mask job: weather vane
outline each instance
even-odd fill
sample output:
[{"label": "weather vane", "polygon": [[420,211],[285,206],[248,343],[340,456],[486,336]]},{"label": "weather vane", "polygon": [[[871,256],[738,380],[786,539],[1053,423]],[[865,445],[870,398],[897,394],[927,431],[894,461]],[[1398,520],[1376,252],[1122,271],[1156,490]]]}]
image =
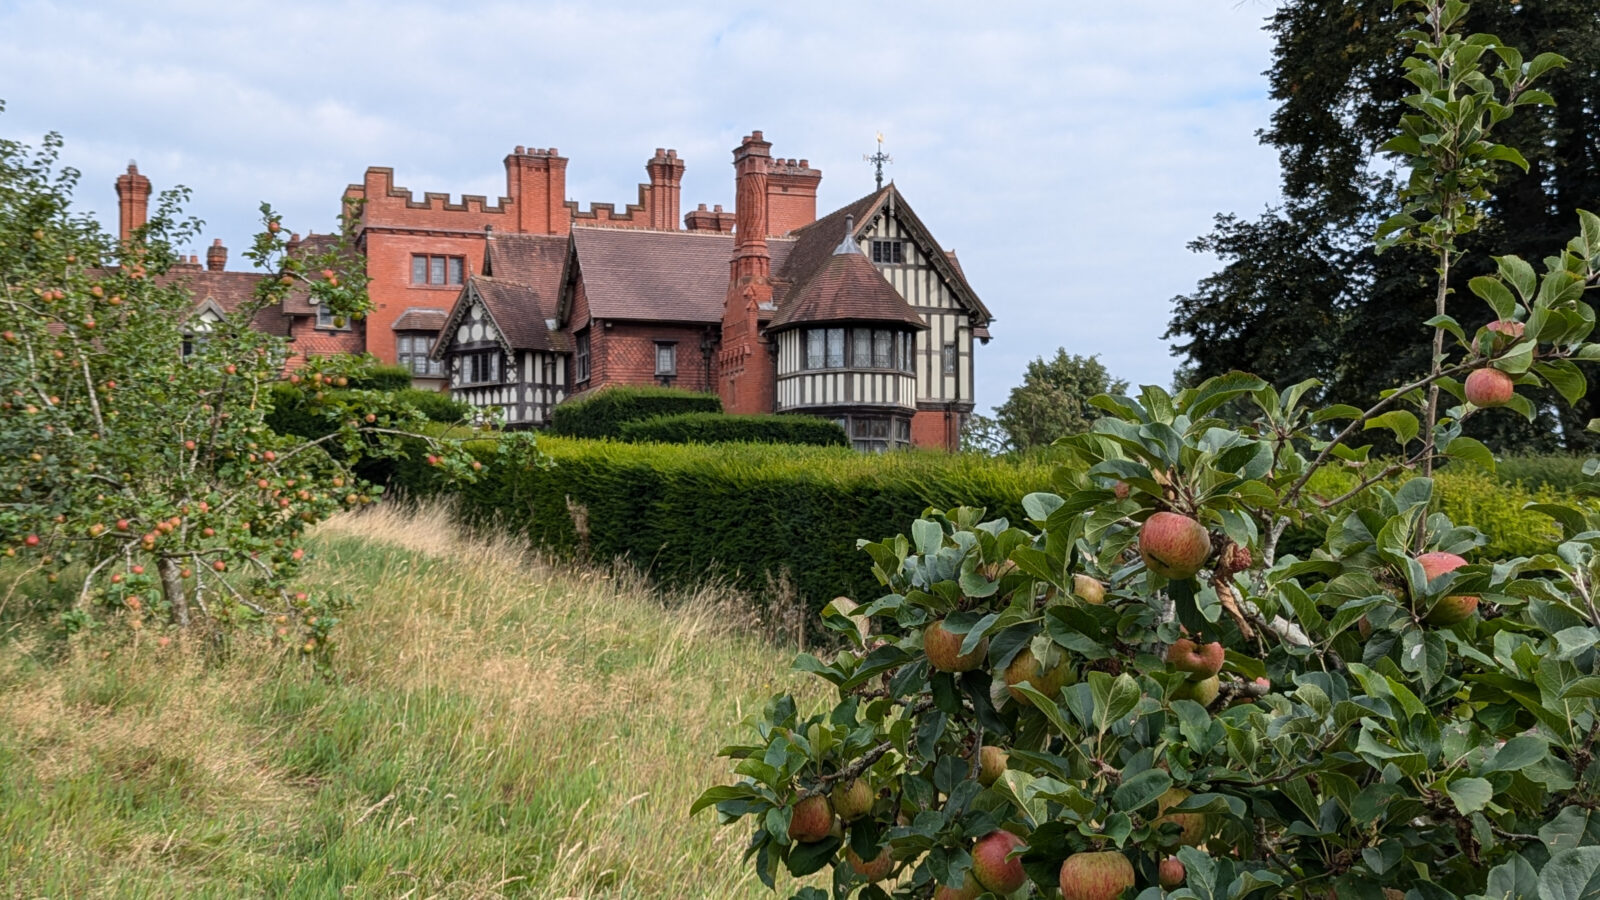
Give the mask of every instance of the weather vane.
[{"label": "weather vane", "polygon": [[883,168],[885,164],[894,162],[891,156],[883,152],[884,135],[879,131],[876,135],[878,148],[875,154],[863,155],[864,161],[874,164],[875,168],[877,189],[881,190],[883,183]]}]

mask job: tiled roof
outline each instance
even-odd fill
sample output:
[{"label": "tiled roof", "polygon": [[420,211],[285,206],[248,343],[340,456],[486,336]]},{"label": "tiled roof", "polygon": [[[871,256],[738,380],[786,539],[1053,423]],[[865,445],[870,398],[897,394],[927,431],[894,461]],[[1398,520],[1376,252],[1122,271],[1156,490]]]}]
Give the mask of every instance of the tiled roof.
[{"label": "tiled roof", "polygon": [[482,299],[497,327],[512,350],[564,351],[568,349],[566,336],[551,333],[546,324],[545,302],[536,289],[530,286],[483,276],[473,276],[469,281],[469,289]]},{"label": "tiled roof", "polygon": [[572,228],[573,243],[592,318],[705,323],[720,321],[728,288],[729,266],[734,244],[731,235],[632,229]]},{"label": "tiled roof", "polygon": [[[169,283],[188,288],[197,309],[209,300],[226,312],[231,313],[253,300],[256,287],[265,276],[252,272],[213,271],[190,266],[174,266],[165,277]],[[278,307],[269,306],[257,312],[252,323],[258,330],[281,337],[289,335],[289,320]]]},{"label": "tiled roof", "polygon": [[491,232],[487,244],[484,273],[497,281],[529,286],[537,292],[542,305],[543,318],[554,318],[570,241],[567,236],[528,235]]},{"label": "tiled roof", "polygon": [[392,331],[420,331],[437,332],[444,326],[448,313],[444,310],[421,307],[412,307],[405,310],[393,323],[391,327]]},{"label": "tiled roof", "polygon": [[773,269],[775,277],[785,283],[789,292],[799,288],[826,263],[843,236],[847,219],[853,219],[857,239],[868,224],[869,213],[882,202],[892,186],[875,192],[828,214],[814,222],[793,231],[794,245],[781,267],[775,263]]},{"label": "tiled roof", "polygon": [[768,327],[774,330],[805,323],[836,322],[875,322],[908,325],[918,329],[927,327],[921,318],[856,247],[853,235],[848,238],[848,248],[832,254],[801,287],[790,292]]}]

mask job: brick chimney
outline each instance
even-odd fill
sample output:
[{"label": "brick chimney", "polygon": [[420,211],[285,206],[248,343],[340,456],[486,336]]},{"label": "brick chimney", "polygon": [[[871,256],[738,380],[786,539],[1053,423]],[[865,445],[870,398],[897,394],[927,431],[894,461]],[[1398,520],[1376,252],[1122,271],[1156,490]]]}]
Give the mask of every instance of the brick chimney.
[{"label": "brick chimney", "polygon": [[135,230],[146,224],[148,212],[148,200],[152,190],[151,182],[147,177],[139,173],[135,162],[130,161],[126,173],[116,179],[119,213],[119,236],[121,240],[129,240]]},{"label": "brick chimney", "polygon": [[571,215],[566,203],[565,176],[568,160],[560,156],[556,148],[525,148],[519,145],[505,158],[507,194],[515,209],[515,229],[518,233],[541,234],[569,234],[571,225]]},{"label": "brick chimney", "polygon": [[677,230],[681,197],[681,185],[685,164],[678,156],[675,149],[656,148],[655,155],[645,164],[650,181],[649,215],[651,228],[659,230]]},{"label": "brick chimney", "polygon": [[765,141],[761,131],[754,131],[733,151],[736,174],[735,249],[723,315],[718,385],[725,410],[731,413],[753,413],[772,412],[775,398],[775,359],[760,331],[761,312],[771,309],[770,256],[766,242],[768,213],[768,172],[771,144]]},{"label": "brick chimney", "polygon": [[228,251],[220,238],[216,238],[206,252],[206,267],[208,271],[224,271],[228,255]]},{"label": "brick chimney", "polygon": [[767,235],[779,236],[816,221],[816,197],[822,174],[820,170],[810,168],[808,159],[775,159],[770,162],[767,184],[768,211]]},{"label": "brick chimney", "polygon": [[734,214],[725,211],[720,203],[709,211],[706,204],[701,203],[696,210],[691,211],[684,216],[685,227],[692,232],[730,233],[734,232],[735,219]]}]

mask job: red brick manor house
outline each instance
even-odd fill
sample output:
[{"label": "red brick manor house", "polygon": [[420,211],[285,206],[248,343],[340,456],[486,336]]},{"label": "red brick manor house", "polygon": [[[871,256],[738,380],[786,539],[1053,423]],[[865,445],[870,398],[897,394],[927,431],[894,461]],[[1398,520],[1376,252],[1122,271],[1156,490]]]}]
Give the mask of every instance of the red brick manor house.
[{"label": "red brick manor house", "polygon": [[[420,199],[395,183],[392,169],[373,167],[344,196],[362,201],[357,244],[366,255],[373,309],[365,320],[336,327],[331,317],[296,296],[255,323],[288,338],[294,357],[362,351],[412,369],[418,386],[443,389],[477,406],[500,406],[513,426],[541,426],[562,399],[613,384],[663,384],[719,393],[729,413],[803,412],[840,421],[860,449],[957,448],[961,423],[973,411],[973,341],[988,342],[991,315],[968,283],[953,253],[943,250],[892,182],[818,219],[815,200],[822,173],[806,160],[775,158],[759,130],[734,149],[735,211],[701,204],[680,217],[680,186],[685,164],[673,150],[656,150],[634,205],[593,204],[587,211],[565,197],[567,159],[552,149],[517,148],[505,158],[506,195],[491,204],[483,196],[425,193]],[[218,242],[184,268],[197,297],[196,316],[212,316],[247,296],[258,274],[226,271],[227,251]],[[151,183],[132,166],[117,182],[122,233],[143,223]]]}]

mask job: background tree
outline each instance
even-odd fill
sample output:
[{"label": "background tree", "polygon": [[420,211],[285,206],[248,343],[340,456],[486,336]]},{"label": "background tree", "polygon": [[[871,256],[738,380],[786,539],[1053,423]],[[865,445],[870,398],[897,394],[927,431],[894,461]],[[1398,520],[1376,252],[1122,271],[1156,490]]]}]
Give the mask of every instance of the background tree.
[{"label": "background tree", "polygon": [[[1293,0],[1280,6],[1267,26],[1276,41],[1269,81],[1277,109],[1260,138],[1281,153],[1284,203],[1251,220],[1219,214],[1214,231],[1191,244],[1192,250],[1217,254],[1224,267],[1178,298],[1166,336],[1203,378],[1242,368],[1281,384],[1315,376],[1325,383],[1325,400],[1357,403],[1428,367],[1430,346],[1418,339],[1434,305],[1431,285],[1418,275],[1433,264],[1426,253],[1403,247],[1378,256],[1368,239],[1377,224],[1399,210],[1392,158],[1379,153],[1404,111],[1403,97],[1409,92],[1391,36],[1406,21],[1389,0]],[[1600,7],[1586,0],[1545,0],[1527,3],[1481,3],[1470,8],[1466,26],[1533,53],[1555,51],[1573,62],[1540,81],[1556,105],[1524,111],[1504,124],[1501,141],[1525,150],[1529,172],[1510,170],[1490,187],[1485,227],[1461,240],[1466,264],[1452,272],[1449,288],[1459,295],[1470,278],[1493,271],[1485,249],[1537,259],[1563,240],[1576,209],[1600,197],[1600,136],[1589,123],[1600,104]],[[1552,392],[1528,391],[1539,412],[1531,423],[1507,411],[1489,411],[1466,424],[1467,431],[1498,449],[1593,449],[1597,440],[1582,428],[1597,412],[1590,400],[1558,405]],[[1462,324],[1472,330],[1488,321],[1487,311],[1471,303]]]},{"label": "background tree", "polygon": [[1125,381],[1114,379],[1096,355],[1082,356],[1060,349],[1049,361],[1042,357],[1029,363],[1022,384],[1012,389],[1006,402],[997,408],[995,419],[1009,437],[1013,448],[1019,450],[1048,445],[1057,438],[1086,431],[1092,422],[1088,400],[1097,394],[1123,392],[1128,385]]},{"label": "background tree", "polygon": [[[272,276],[261,279],[254,297],[206,328],[189,321],[196,302],[173,266],[200,223],[180,218],[181,190],[164,193],[150,222],[125,243],[114,240],[70,203],[78,172],[57,165],[62,140],[52,133],[38,152],[17,141],[0,139],[0,547],[71,591],[64,619],[70,630],[118,613],[137,629],[150,622],[181,628],[200,626],[219,637],[231,624],[261,622],[305,652],[323,658],[338,599],[297,592],[292,583],[302,557],[299,541],[312,523],[377,496],[350,468],[365,457],[401,454],[408,438],[432,444],[430,461],[468,479],[475,463],[455,444],[418,434],[426,422],[415,407],[376,391],[331,392],[346,385],[352,361],[313,361],[286,381],[332,422],[327,432],[312,440],[276,434],[267,426],[287,352],[283,340],[250,327],[256,315],[299,289],[340,317],[360,317],[368,307],[362,260],[349,251],[349,218],[342,245],[317,258],[291,256],[279,217],[263,204],[263,229],[245,256]],[[506,441],[506,453],[528,450],[523,441]]]}]

